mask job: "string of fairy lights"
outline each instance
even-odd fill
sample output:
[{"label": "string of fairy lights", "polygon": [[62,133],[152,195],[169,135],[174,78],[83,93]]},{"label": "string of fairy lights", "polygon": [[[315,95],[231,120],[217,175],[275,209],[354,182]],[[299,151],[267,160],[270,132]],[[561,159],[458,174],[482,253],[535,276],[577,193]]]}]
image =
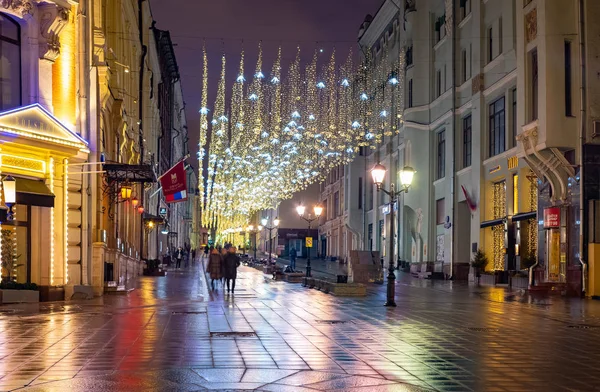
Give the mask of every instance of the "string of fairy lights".
[{"label": "string of fairy lights", "polygon": [[308,53],[310,60],[302,68],[304,52],[298,47],[294,59],[285,70],[282,66],[282,49],[278,49],[275,59],[269,68],[263,61],[263,48],[259,43],[257,60],[251,75],[247,75],[244,52],[240,52],[238,73],[234,76],[226,75],[226,55],[222,55],[216,96],[212,108],[208,106],[208,54],[203,48],[203,65],[199,153],[200,167],[207,167],[206,174],[199,170],[199,191],[202,196],[202,226],[221,232],[247,226],[251,216],[257,211],[276,207],[283,200],[291,198],[293,194],[322,179],[323,175],[336,166],[350,162],[358,154],[360,147],[375,148],[384,138],[397,132],[403,106],[403,84],[404,52],[397,58],[390,58],[387,51],[373,70],[373,61],[368,57],[359,64],[355,64],[353,53],[348,53],[340,62],[335,50],[323,60],[319,50]]}]

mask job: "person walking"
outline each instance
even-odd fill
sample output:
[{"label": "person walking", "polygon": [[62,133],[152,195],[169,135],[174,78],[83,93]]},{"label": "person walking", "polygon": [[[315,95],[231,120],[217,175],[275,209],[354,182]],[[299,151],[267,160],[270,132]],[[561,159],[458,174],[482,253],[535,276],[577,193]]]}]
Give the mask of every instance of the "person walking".
[{"label": "person walking", "polygon": [[297,252],[295,248],[296,247],[291,247],[289,254],[290,260],[290,267],[293,273],[295,271],[296,265]]},{"label": "person walking", "polygon": [[208,267],[208,271],[210,275],[211,281],[211,286],[214,291],[215,288],[215,280],[219,281],[222,277],[223,267],[223,261],[221,256],[217,250],[211,247],[210,251]]},{"label": "person walking", "polygon": [[[235,282],[237,275],[237,269],[240,265],[240,257],[237,255],[235,247],[231,247],[229,251],[226,255],[223,261],[224,267],[224,277],[226,281],[227,288],[227,292],[234,293],[235,287]],[[231,282],[231,287],[229,286]]]},{"label": "person walking", "polygon": [[196,254],[196,250],[195,248],[191,250],[191,260],[193,264],[195,262]]},{"label": "person walking", "polygon": [[183,254],[183,249],[182,247],[178,247],[175,253],[176,261],[176,269],[180,269],[181,266],[181,262],[184,255]]}]

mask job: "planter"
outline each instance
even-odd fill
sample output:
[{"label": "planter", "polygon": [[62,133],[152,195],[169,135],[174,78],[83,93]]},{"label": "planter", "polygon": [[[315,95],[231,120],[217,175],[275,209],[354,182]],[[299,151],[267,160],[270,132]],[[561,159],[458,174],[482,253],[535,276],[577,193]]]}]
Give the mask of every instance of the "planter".
[{"label": "planter", "polygon": [[366,286],[362,284],[356,283],[329,283],[328,288],[328,292],[334,295],[339,296],[347,296],[351,297],[362,296],[366,296]]},{"label": "planter", "polygon": [[65,301],[65,292],[63,287],[43,286],[39,286],[39,301],[44,302]]},{"label": "planter", "polygon": [[296,272],[292,273],[283,273],[284,281],[291,283],[300,283],[302,282],[305,275],[304,273]]},{"label": "planter", "polygon": [[481,276],[479,282],[480,285],[491,286],[495,286],[496,284],[496,275],[494,274],[481,274]]},{"label": "planter", "polygon": [[1,303],[39,303],[40,292],[35,290],[0,290]]},{"label": "planter", "polygon": [[516,289],[528,289],[528,283],[529,285],[528,277],[518,276],[511,276],[510,279],[510,287]]}]

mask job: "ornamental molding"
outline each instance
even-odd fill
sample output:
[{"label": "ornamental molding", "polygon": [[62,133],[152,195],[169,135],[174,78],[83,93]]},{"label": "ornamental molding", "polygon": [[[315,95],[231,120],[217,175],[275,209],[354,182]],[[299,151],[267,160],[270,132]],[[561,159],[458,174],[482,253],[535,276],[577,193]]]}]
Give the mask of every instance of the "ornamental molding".
[{"label": "ornamental molding", "polygon": [[40,35],[39,52],[40,58],[52,62],[56,60],[60,54],[60,43],[59,36],[68,22],[69,18],[69,11],[65,8],[53,4],[45,3],[38,6],[40,29]]},{"label": "ornamental molding", "polygon": [[537,36],[537,8],[533,8],[530,12],[526,14],[525,19],[526,40],[526,44],[532,42]]},{"label": "ornamental molding", "polygon": [[485,74],[481,73],[472,78],[471,83],[472,81],[472,95],[474,95],[484,90],[484,75]]},{"label": "ornamental molding", "polygon": [[16,14],[21,17],[25,17],[27,15],[33,15],[33,13],[35,8],[34,3],[30,0],[0,0],[0,8],[3,8]]}]

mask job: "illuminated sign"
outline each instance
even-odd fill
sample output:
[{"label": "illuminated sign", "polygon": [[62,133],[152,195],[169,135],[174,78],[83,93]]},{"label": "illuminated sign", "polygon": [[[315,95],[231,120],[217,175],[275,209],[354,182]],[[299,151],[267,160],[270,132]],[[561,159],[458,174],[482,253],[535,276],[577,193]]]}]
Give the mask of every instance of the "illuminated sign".
[{"label": "illuminated sign", "polygon": [[543,214],[544,218],[543,222],[544,228],[556,228],[560,227],[560,207],[550,207],[552,208],[548,208],[544,209],[544,213]]},{"label": "illuminated sign", "polygon": [[500,171],[501,168],[499,164],[498,166],[492,167],[494,168],[489,169],[489,174],[492,174],[497,172]]},{"label": "illuminated sign", "polygon": [[83,151],[90,152],[87,148],[87,142],[78,135],[70,130],[55,118],[45,109],[40,105],[36,103],[31,105],[14,109],[0,113],[0,132],[2,133],[64,145],[77,148]]},{"label": "illuminated sign", "polygon": [[0,166],[4,169],[20,169],[20,170],[44,174],[46,173],[46,162],[42,160],[34,159],[23,157],[11,155],[4,154],[0,154]]}]

